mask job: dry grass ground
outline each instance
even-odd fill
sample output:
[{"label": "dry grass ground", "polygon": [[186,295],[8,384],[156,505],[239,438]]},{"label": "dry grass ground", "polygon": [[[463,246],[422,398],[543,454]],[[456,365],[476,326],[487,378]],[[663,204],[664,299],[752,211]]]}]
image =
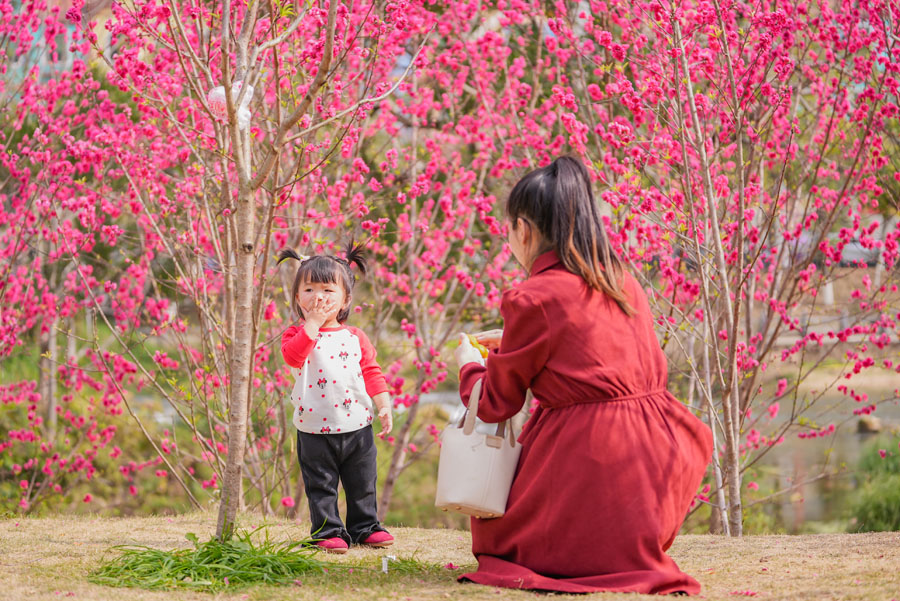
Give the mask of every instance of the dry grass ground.
[{"label": "dry grass ground", "polygon": [[[184,533],[194,532],[204,541],[214,533],[215,514],[198,513],[176,517],[124,518],[74,518],[12,519],[0,521],[0,599],[5,601],[70,600],[77,601],[100,600],[157,601],[218,600],[391,600],[455,599],[480,600],[546,598],[529,592],[503,590],[454,582],[459,571],[441,567],[451,563],[464,569],[474,567],[468,532],[394,527],[397,544],[388,550],[354,550],[342,557],[329,556],[325,559],[356,564],[354,571],[302,577],[299,585],[287,587],[259,586],[230,593],[214,594],[180,591],[159,592],[103,587],[89,583],[85,578],[103,559],[113,556],[112,546],[125,544],[144,545],[166,550],[190,546]],[[703,585],[702,599],[731,600],[748,597],[771,600],[900,600],[900,533],[885,533],[793,536],[751,536],[740,540],[689,534],[678,539],[670,553],[685,571],[697,577]],[[425,569],[407,574],[380,574],[382,555],[416,558]],[[270,522],[270,536],[302,538],[308,533],[306,523]],[[606,593],[571,599],[652,599],[656,597]],[[242,528],[263,524],[260,517],[241,516]]]}]

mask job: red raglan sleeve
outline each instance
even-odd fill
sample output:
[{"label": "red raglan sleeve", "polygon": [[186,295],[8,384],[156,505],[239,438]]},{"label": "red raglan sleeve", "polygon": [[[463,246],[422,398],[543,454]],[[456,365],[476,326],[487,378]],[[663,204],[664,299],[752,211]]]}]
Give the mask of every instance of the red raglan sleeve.
[{"label": "red raglan sleeve", "polygon": [[380,367],[376,360],[377,351],[363,331],[356,328],[350,328],[351,332],[358,337],[362,354],[360,362],[361,370],[365,384],[367,393],[372,397],[383,392],[388,392],[389,390],[386,380]]},{"label": "red raglan sleeve", "polygon": [[315,346],[315,340],[310,339],[302,325],[295,325],[288,328],[282,335],[282,353],[285,363],[292,367],[298,368],[302,368],[307,358]]},{"label": "red raglan sleeve", "polygon": [[460,369],[460,395],[464,404],[468,406],[469,396],[477,380],[482,377],[482,392],[479,400],[478,417],[487,423],[498,423],[515,415],[524,406],[527,390],[534,378],[547,362],[551,337],[550,326],[540,302],[525,292],[515,289],[505,292],[502,298],[500,311],[504,321],[503,335],[499,349],[489,354],[486,367],[471,362]]}]

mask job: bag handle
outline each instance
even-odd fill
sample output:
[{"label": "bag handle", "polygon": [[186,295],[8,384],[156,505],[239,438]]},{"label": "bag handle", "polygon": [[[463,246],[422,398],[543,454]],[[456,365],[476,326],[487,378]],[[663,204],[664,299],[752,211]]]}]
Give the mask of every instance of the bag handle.
[{"label": "bag handle", "polygon": [[497,429],[495,435],[502,440],[504,436],[511,447],[515,447],[516,439],[513,426],[511,420],[505,420],[497,425]]},{"label": "bag handle", "polygon": [[[482,380],[480,377],[474,385],[471,392],[468,406],[465,413],[457,427],[462,428],[465,435],[470,435],[474,430],[475,424],[482,388]],[[506,437],[511,447],[515,447],[516,439],[511,420],[504,420],[497,425],[495,436],[502,439]],[[529,388],[526,395],[526,404],[533,396]]]},{"label": "bag handle", "polygon": [[474,431],[475,423],[482,387],[482,380],[480,377],[473,387],[470,395],[469,404],[463,418],[462,425],[464,434],[469,435]]}]

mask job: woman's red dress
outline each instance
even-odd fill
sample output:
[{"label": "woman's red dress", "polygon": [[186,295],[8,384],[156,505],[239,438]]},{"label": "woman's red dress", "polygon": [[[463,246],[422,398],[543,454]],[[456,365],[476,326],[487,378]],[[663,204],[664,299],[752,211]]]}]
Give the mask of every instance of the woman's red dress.
[{"label": "woman's red dress", "polygon": [[505,330],[499,350],[490,354],[486,368],[473,363],[461,368],[460,389],[465,403],[477,378],[484,378],[478,416],[486,422],[500,422],[520,411],[529,387],[540,404],[519,436],[523,447],[504,517],[472,521],[473,552],[479,563],[477,572],[462,575],[461,579],[494,586],[564,592],[626,591],[644,593],[700,592],[699,582],[679,569],[665,551],[670,547],[697,492],[713,449],[710,429],[667,391],[667,363],[655,334],[647,298],[634,278],[626,274],[624,286],[636,315],[629,317],[607,296],[594,291],[562,265],[554,251],[537,257],[529,279],[503,295],[501,307]]}]

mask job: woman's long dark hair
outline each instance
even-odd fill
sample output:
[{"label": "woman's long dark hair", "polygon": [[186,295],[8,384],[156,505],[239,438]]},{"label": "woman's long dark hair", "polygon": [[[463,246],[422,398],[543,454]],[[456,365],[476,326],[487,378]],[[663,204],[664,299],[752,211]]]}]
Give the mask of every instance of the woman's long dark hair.
[{"label": "woman's long dark hair", "polygon": [[622,285],[624,272],[623,264],[610,246],[600,214],[592,192],[589,171],[579,159],[564,155],[546,166],[528,173],[512,189],[507,202],[507,214],[512,227],[521,216],[533,223],[547,242],[551,244],[568,270],[582,277],[591,288],[603,292],[613,299],[628,316],[634,314]]},{"label": "woman's long dark hair", "polygon": [[362,274],[367,273],[367,262],[362,252],[362,245],[355,244],[351,240],[345,251],[346,259],[335,255],[315,255],[307,258],[300,255],[291,249],[282,250],[278,256],[278,263],[288,259],[293,259],[300,262],[294,280],[291,293],[291,306],[301,318],[306,319],[297,300],[297,294],[301,283],[333,283],[342,285],[348,302],[348,306],[340,311],[337,316],[337,321],[342,324],[349,318],[349,302],[352,298],[352,291],[355,284],[356,278],[351,269],[351,264],[355,262]]}]

